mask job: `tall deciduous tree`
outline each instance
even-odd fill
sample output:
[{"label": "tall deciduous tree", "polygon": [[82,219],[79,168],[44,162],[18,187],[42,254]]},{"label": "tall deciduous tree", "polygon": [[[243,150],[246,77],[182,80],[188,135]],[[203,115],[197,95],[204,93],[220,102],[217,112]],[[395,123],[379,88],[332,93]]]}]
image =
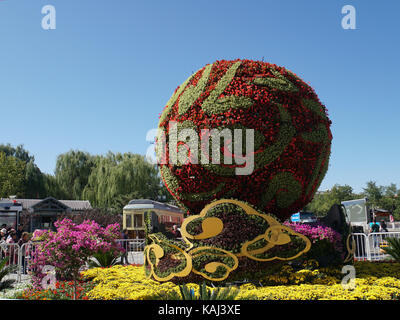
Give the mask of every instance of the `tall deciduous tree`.
[{"label": "tall deciduous tree", "polygon": [[20,195],[25,198],[41,198],[45,196],[46,192],[42,173],[35,163],[35,158],[21,145],[14,147],[9,144],[5,145],[3,143],[0,147],[0,151],[4,152],[7,157],[14,157],[22,161],[26,164],[24,170],[24,185],[23,190],[20,190]]},{"label": "tall deciduous tree", "polygon": [[14,147],[9,143],[5,145],[3,144],[0,145],[0,152],[4,152],[6,156],[12,156],[21,160],[27,163],[31,161],[34,162],[34,156],[30,155],[30,153],[25,149],[24,149],[23,145],[19,145],[15,147]]},{"label": "tall deciduous tree", "polygon": [[364,193],[363,191],[364,196],[368,199],[368,202],[369,206],[375,207],[379,207],[381,201],[384,196],[384,194],[385,188],[382,186],[378,186],[376,182],[374,181],[368,181],[366,187],[367,188],[363,188]]},{"label": "tall deciduous tree", "polygon": [[25,180],[25,162],[13,156],[7,156],[4,152],[0,151],[0,197],[5,198],[15,194],[18,198],[24,195],[25,188],[24,184]]}]

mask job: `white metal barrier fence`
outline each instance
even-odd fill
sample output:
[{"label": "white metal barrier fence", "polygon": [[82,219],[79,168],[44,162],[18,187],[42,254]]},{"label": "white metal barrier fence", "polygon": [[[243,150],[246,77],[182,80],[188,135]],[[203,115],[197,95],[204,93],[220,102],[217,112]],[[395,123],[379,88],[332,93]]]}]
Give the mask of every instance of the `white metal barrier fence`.
[{"label": "white metal barrier fence", "polygon": [[[29,242],[25,243],[20,246],[15,243],[0,243],[0,259],[8,258],[7,265],[16,266],[12,272],[17,281],[21,281],[22,275],[26,275],[30,270],[30,266],[32,259],[34,253],[38,244],[34,242]],[[126,251],[126,259],[122,260],[125,255],[121,258],[121,262],[132,263],[143,262],[137,258],[135,254],[140,253],[144,250],[145,244],[145,239],[118,239],[117,241],[118,245]]]},{"label": "white metal barrier fence", "polygon": [[400,232],[380,232],[378,233],[371,233],[367,234],[361,233],[353,233],[352,238],[355,244],[355,250],[354,257],[356,260],[360,260],[377,261],[381,260],[390,259],[390,256],[384,251],[388,244],[386,240],[388,238],[400,238]]},{"label": "white metal barrier fence", "polygon": [[130,252],[139,252],[144,251],[145,244],[145,240],[143,239],[118,239],[117,242],[119,245],[121,247],[127,251]]},{"label": "white metal barrier fence", "polygon": [[19,250],[19,245],[15,243],[6,243],[4,242],[0,244],[1,250],[0,256],[2,260],[3,259],[8,258],[8,261],[6,265],[16,265],[18,264]]}]

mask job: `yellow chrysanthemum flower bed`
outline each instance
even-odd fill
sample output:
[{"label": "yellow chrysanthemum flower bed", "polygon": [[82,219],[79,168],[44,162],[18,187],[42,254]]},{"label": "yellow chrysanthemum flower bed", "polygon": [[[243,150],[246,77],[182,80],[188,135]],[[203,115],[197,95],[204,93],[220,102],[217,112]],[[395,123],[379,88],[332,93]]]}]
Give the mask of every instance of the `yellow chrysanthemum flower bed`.
[{"label": "yellow chrysanthemum flower bed", "polygon": [[98,284],[86,295],[91,299],[114,300],[135,300],[156,299],[160,299],[161,296],[170,294],[172,290],[179,290],[177,286],[170,282],[159,283],[159,282],[148,279],[145,275],[143,267],[133,266],[125,266],[118,265],[108,268],[98,268],[90,269],[82,273],[84,278],[92,279]]},{"label": "yellow chrysanthemum flower bed", "polygon": [[[240,291],[236,299],[283,300],[314,300],[318,299],[329,300],[391,300],[400,298],[400,263],[385,263],[355,262],[356,274],[355,289],[347,289],[342,286],[341,281],[344,276],[339,269],[323,268],[312,270],[306,269],[295,271],[288,265],[283,267],[278,274],[268,275],[261,282],[264,286],[256,286],[252,284],[245,284],[240,286]],[[91,299],[114,300],[134,300],[157,299],[166,299],[175,293],[179,293],[179,287],[171,282],[160,283],[149,279],[145,276],[144,267],[132,266],[122,266],[118,265],[110,268],[95,268],[83,272],[83,277],[91,280],[98,284],[86,295]],[[186,285],[198,292],[199,285],[195,284]]]}]

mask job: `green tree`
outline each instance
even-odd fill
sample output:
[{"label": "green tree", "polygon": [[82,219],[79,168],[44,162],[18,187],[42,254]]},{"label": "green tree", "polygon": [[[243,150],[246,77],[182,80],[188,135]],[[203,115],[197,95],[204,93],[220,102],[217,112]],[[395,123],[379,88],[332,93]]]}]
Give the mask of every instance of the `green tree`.
[{"label": "green tree", "polygon": [[25,162],[20,160],[13,156],[7,156],[4,152],[0,151],[0,197],[8,197],[11,195],[15,195],[18,197],[24,196],[25,188],[24,184],[25,180]]},{"label": "green tree", "polygon": [[88,182],[88,179],[95,164],[94,159],[89,153],[77,150],[72,150],[64,154],[60,154],[57,158],[55,173],[55,177],[58,184],[61,189],[66,196],[67,199],[75,199],[77,200],[82,199],[82,193]]},{"label": "green tree", "polygon": [[5,145],[4,144],[0,144],[0,152],[4,152],[7,156],[12,156],[21,160],[27,163],[31,161],[34,162],[34,156],[30,155],[30,153],[25,149],[24,149],[23,145],[19,145],[16,147],[11,146],[9,143]]},{"label": "green tree", "polygon": [[325,192],[317,193],[311,202],[307,205],[305,209],[314,212],[318,216],[322,216],[326,214],[332,205],[336,203],[339,204],[343,201],[355,199],[366,198],[368,199],[368,206],[387,210],[393,213],[395,220],[400,220],[400,191],[394,182],[387,186],[378,186],[375,181],[369,181],[361,194],[354,193],[351,187],[347,185],[342,186],[338,185],[334,185],[331,190]]},{"label": "green tree", "polygon": [[399,193],[400,190],[398,190],[396,184],[392,183],[390,185],[385,187],[384,189],[384,193],[385,197],[396,197]]},{"label": "green tree", "polygon": [[[377,189],[382,193],[377,195],[379,200],[372,202],[371,200],[371,205],[375,207],[387,210],[391,212],[394,216],[396,220],[400,220],[400,199],[399,194],[400,190],[398,190],[396,184],[392,183],[388,186],[383,186],[377,187]],[[372,190],[376,190],[376,188],[371,188]]]},{"label": "green tree", "polygon": [[20,190],[20,196],[26,198],[41,198],[45,195],[45,190],[43,174],[34,162],[35,158],[21,145],[14,147],[9,144],[5,145],[3,143],[0,147],[0,151],[4,152],[7,157],[14,157],[25,163],[24,180],[24,186],[23,190]]},{"label": "green tree", "polygon": [[368,205],[371,207],[379,207],[380,203],[384,196],[385,187],[383,186],[378,186],[375,181],[368,181],[366,187],[367,188],[363,188],[363,194],[368,200]]},{"label": "green tree", "polygon": [[339,204],[343,201],[355,199],[356,197],[351,186],[347,185],[340,186],[342,185],[335,184],[332,189],[325,192],[317,193],[314,197],[312,201],[307,205],[306,210],[313,212],[318,216],[325,216],[333,204]]}]

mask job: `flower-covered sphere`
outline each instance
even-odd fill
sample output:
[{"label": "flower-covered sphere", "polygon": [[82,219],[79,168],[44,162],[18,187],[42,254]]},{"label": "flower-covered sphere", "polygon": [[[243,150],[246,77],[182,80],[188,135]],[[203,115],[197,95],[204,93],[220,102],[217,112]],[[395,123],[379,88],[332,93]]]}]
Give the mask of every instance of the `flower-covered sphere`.
[{"label": "flower-covered sphere", "polygon": [[[325,107],[321,103],[313,89],[293,73],[284,68],[266,62],[247,60],[238,60],[230,61],[222,60],[207,65],[193,74],[177,88],[167,104],[159,120],[159,134],[157,142],[157,152],[161,175],[166,186],[181,207],[189,214],[198,214],[205,205],[216,199],[231,198],[247,202],[267,213],[271,213],[283,220],[301,209],[309,202],[320,185],[328,167],[332,138],[329,119]],[[192,136],[186,133],[187,128],[196,133],[197,141]]]}]

